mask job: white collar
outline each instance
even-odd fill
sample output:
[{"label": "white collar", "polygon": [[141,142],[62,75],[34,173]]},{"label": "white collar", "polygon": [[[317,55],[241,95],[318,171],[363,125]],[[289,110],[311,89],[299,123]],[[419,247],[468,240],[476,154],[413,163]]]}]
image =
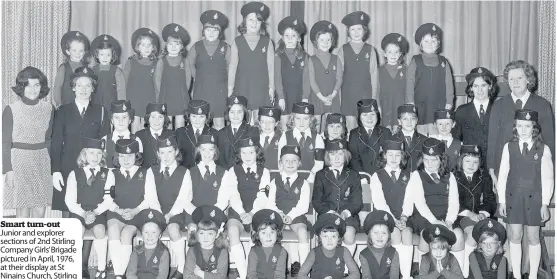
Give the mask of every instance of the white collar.
[{"label": "white collar", "polygon": [[90,101],[88,101],[83,105],[79,103],[76,100],[74,101],[76,105],[77,106],[80,113],[81,113],[84,108],[87,110],[87,108],[89,105]]},{"label": "white collar", "polygon": [[533,144],[532,138],[528,139],[530,140],[519,140],[519,144],[521,148],[523,144],[523,143],[527,143],[529,147]]},{"label": "white collar", "polygon": [[161,165],[160,170],[161,174],[162,173],[164,172],[166,167],[169,167],[169,172],[173,172],[177,167],[177,161],[175,160],[174,159],[173,163],[167,166],[168,165],[164,165],[161,161],[160,167]]},{"label": "white collar", "polygon": [[248,173],[247,168],[250,168],[250,172],[256,173],[257,169],[257,165],[255,162],[254,164],[247,166],[249,165],[243,164],[242,165],[243,169],[246,174]]},{"label": "white collar", "polygon": [[409,134],[405,131],[401,129],[402,134],[406,137],[409,136],[407,137],[413,138],[414,133],[415,131],[410,132]]},{"label": "white collar", "polygon": [[274,131],[268,134],[262,133],[260,134],[260,138],[263,139],[263,143],[266,136],[267,137],[268,135],[269,139],[272,139],[274,137],[275,133]]},{"label": "white collar", "polygon": [[[342,172],[343,170],[343,167],[337,168],[329,167],[330,170],[334,172],[336,170],[340,171],[339,172],[339,176]],[[336,173],[335,174],[336,176]]]},{"label": "white collar", "polygon": [[237,124],[232,124],[231,122],[230,126],[232,131],[235,131],[232,129],[236,129],[236,133],[238,131],[240,127],[243,123]]},{"label": "white collar", "polygon": [[514,103],[516,103],[516,100],[519,99],[522,101],[522,102],[523,109],[527,101],[531,94],[528,90],[521,98],[518,98],[515,94],[511,92],[511,94],[510,94]]},{"label": "white collar", "polygon": [[[302,137],[302,131],[301,131],[297,128],[293,128],[293,133],[294,137],[299,139],[300,138]],[[306,129],[303,133],[304,133],[305,138],[311,138],[312,136],[311,130],[310,129]]]},{"label": "white collar", "polygon": [[[135,173],[139,168],[139,166],[135,165],[134,165],[127,171],[129,171],[131,176],[133,176]],[[124,167],[119,167],[121,168],[119,169],[121,173],[121,174],[125,175],[126,173],[126,169],[122,168]]]},{"label": "white collar", "polygon": [[390,166],[386,165],[385,166],[384,168],[385,170],[388,174],[391,174],[391,171],[396,171],[394,172],[398,175],[399,172],[400,174],[401,170],[400,168],[394,169],[393,170]]},{"label": "white collar", "polygon": [[284,183],[286,183],[288,176],[290,179],[290,183],[292,183],[298,178],[298,174],[297,172],[294,174],[289,176],[287,175],[283,172],[279,173],[281,174],[281,178]]},{"label": "white collar", "polygon": [[216,165],[214,161],[213,161],[208,164],[206,164],[202,161],[201,160],[198,164],[199,172],[200,170],[201,174],[204,174],[206,170],[205,166],[209,166],[209,169],[211,173],[215,173]]},{"label": "white collar", "polygon": [[161,136],[164,129],[162,129],[158,131],[153,130],[151,127],[149,129],[152,136],[155,137],[155,133],[158,134],[159,138]]},{"label": "white collar", "polygon": [[489,104],[489,98],[487,98],[483,101],[480,101],[475,98],[473,99],[473,103],[478,110],[479,110],[481,104],[482,105],[484,106],[484,109],[487,109],[487,107]]}]

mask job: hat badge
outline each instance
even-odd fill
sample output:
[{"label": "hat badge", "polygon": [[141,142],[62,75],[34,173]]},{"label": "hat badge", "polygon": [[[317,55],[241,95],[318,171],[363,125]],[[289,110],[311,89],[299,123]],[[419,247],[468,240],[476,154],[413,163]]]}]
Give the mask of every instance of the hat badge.
[{"label": "hat badge", "polygon": [[400,72],[400,77],[403,77],[403,72]]},{"label": "hat badge", "polygon": [[479,152],[479,150],[477,146],[475,146],[474,149],[475,152]]},{"label": "hat badge", "polygon": [[297,20],[298,19],[294,20],[293,25],[297,25]]},{"label": "hat badge", "polygon": [[364,17],[363,12],[360,17],[360,20],[364,20]]},{"label": "hat badge", "polygon": [[272,117],[273,115],[273,113],[271,109],[268,114],[268,116]]},{"label": "hat badge", "polygon": [[108,38],[105,34],[104,39],[105,41],[109,39]]},{"label": "hat badge", "polygon": [[214,185],[212,186],[216,188],[218,185],[219,184],[215,181],[213,184]]},{"label": "hat badge", "polygon": [[211,142],[212,142],[216,141],[214,140],[214,136],[211,136]]},{"label": "hat badge", "polygon": [[169,139],[166,140],[166,145],[169,146],[171,145],[171,143]]},{"label": "hat badge", "polygon": [[131,149],[132,148],[128,147],[127,146],[126,151],[128,154],[131,153]]},{"label": "hat badge", "polygon": [[305,107],[305,108],[304,112],[307,113],[309,113],[309,111],[308,107]]},{"label": "hat badge", "polygon": [[492,228],[493,226],[491,219],[488,223],[488,228]]},{"label": "hat badge", "polygon": [[343,148],[343,147],[342,143],[340,143],[338,144],[339,148]]},{"label": "hat badge", "polygon": [[198,110],[198,114],[202,114],[202,110],[200,107]]},{"label": "hat badge", "polygon": [[148,33],[152,34],[153,33],[152,30],[149,30]]},{"label": "hat badge", "polygon": [[216,19],[214,20],[218,19],[218,13],[215,13],[213,17],[213,19]]},{"label": "hat badge", "polygon": [[438,226],[435,231],[435,235],[439,235],[440,234],[440,230]]},{"label": "hat badge", "polygon": [[298,153],[298,149],[299,148],[295,147],[294,152]]},{"label": "hat badge", "polygon": [[337,218],[335,221],[335,225],[338,225],[336,226],[340,225],[340,218]]},{"label": "hat badge", "polygon": [[249,139],[248,143],[251,147],[253,145],[253,141],[250,139]]},{"label": "hat badge", "polygon": [[157,264],[158,260],[156,256],[153,258],[153,263]]},{"label": "hat badge", "polygon": [[498,269],[497,268],[497,264],[494,262],[493,261],[492,268],[494,270]]},{"label": "hat badge", "polygon": [[271,213],[270,218],[272,220],[276,219],[275,218],[275,214],[273,213],[275,212]]},{"label": "hat badge", "polygon": [[76,36],[80,36],[81,35],[80,32],[76,32]]},{"label": "hat badge", "polygon": [[328,27],[330,29],[332,29],[332,24],[329,24]]},{"label": "hat badge", "polygon": [[478,72],[479,73],[481,74],[483,72],[481,67],[480,69],[479,67]]},{"label": "hat badge", "polygon": [[388,217],[387,214],[385,214],[383,219],[386,221],[388,221]]},{"label": "hat badge", "polygon": [[174,30],[176,32],[180,31],[179,30],[179,28],[177,25]]},{"label": "hat badge", "polygon": [[239,102],[238,98],[236,97],[235,96],[234,103],[236,104],[240,103]]},{"label": "hat badge", "polygon": [[416,112],[416,108],[413,106],[412,105],[412,109],[414,113]]},{"label": "hat badge", "polygon": [[340,265],[340,260],[338,257],[335,263],[337,264],[335,265]]},{"label": "hat badge", "polygon": [[86,67],[85,69],[84,67],[83,72],[83,73],[87,73],[88,72]]},{"label": "hat badge", "polygon": [[392,264],[391,263],[391,262],[390,258],[387,258],[386,263],[388,265]]},{"label": "hat badge", "polygon": [[215,217],[215,210],[211,211],[210,215],[211,217]]},{"label": "hat badge", "polygon": [[433,154],[434,152],[433,148],[430,148],[429,150],[429,154]]},{"label": "hat badge", "polygon": [[436,31],[436,26],[434,24],[432,27],[433,32],[434,31]]},{"label": "hat badge", "polygon": [[125,104],[122,105],[122,110],[125,111],[127,110],[127,108]]},{"label": "hat badge", "polygon": [[448,118],[450,118],[450,112],[447,111],[446,116]]},{"label": "hat badge", "polygon": [[531,118],[530,114],[528,112],[525,117],[526,120],[530,120]]},{"label": "hat badge", "polygon": [[263,4],[260,9],[260,11],[264,11],[265,7]]},{"label": "hat badge", "polygon": [[162,105],[162,110],[164,113],[165,109],[165,105]]},{"label": "hat badge", "polygon": [[148,213],[148,218],[151,219],[154,217],[153,213],[151,210],[149,214]]},{"label": "hat badge", "polygon": [[140,171],[138,176],[140,179],[143,178],[143,173],[141,172]]},{"label": "hat badge", "polygon": [[272,261],[274,263],[278,262],[277,261],[277,260],[276,256],[273,256]]},{"label": "hat badge", "polygon": [[400,35],[397,39],[398,42],[401,42],[402,38]]}]

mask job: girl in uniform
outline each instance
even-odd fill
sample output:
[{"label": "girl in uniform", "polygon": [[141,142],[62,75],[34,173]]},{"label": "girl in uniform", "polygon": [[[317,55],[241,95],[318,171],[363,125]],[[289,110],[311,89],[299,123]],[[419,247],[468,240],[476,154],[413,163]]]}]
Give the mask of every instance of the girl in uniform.
[{"label": "girl in uniform", "polygon": [[523,226],[526,226],[529,248],[530,273],[528,278],[537,278],[537,271],[539,267],[541,254],[541,248],[539,240],[540,225],[550,218],[548,206],[550,202],[554,187],[554,178],[552,156],[549,147],[545,145],[540,133],[540,128],[538,124],[538,112],[525,109],[520,109],[515,112],[514,122],[513,137],[503,148],[500,166],[498,183],[499,213],[502,217],[506,217],[506,222],[510,228],[510,240],[509,251],[511,265],[515,279],[521,276],[522,236]]},{"label": "girl in uniform", "polygon": [[378,73],[379,82],[380,86],[379,99],[382,109],[382,123],[386,128],[390,129],[392,133],[398,132],[398,115],[395,113],[399,107],[405,103],[406,77],[406,67],[404,64],[404,56],[408,53],[409,47],[407,39],[399,33],[390,33],[384,37],[381,43],[381,48],[383,49],[386,63],[379,68]]},{"label": "girl in uniform", "polygon": [[286,130],[289,115],[291,112],[291,104],[302,101],[302,99],[307,101],[310,91],[308,63],[308,56],[305,52],[301,44],[301,40],[306,32],[306,26],[302,19],[294,16],[288,16],[281,20],[278,25],[278,30],[281,37],[277,44],[274,64],[275,68],[275,82],[278,101],[278,105],[284,112],[281,117],[283,130]]},{"label": "girl in uniform", "polygon": [[359,257],[362,268],[362,278],[366,279],[370,278],[399,279],[399,256],[395,248],[390,245],[390,236],[393,232],[395,227],[395,222],[392,216],[388,212],[380,210],[375,210],[368,214],[364,222],[364,231],[368,236],[367,247],[361,252]]},{"label": "girl in uniform", "polygon": [[409,191],[407,187],[411,171],[407,167],[408,159],[408,155],[404,150],[404,146],[403,142],[394,138],[389,140],[384,141],[382,145],[382,151],[379,156],[378,171],[371,178],[370,184],[372,193],[371,198],[373,206],[377,210],[388,212],[394,220],[394,227],[391,234],[391,242],[392,246],[398,253],[400,264],[400,271],[402,278],[406,279],[410,278],[413,250],[412,234],[413,230],[407,216],[403,215],[404,205],[413,207],[412,198],[406,193]]},{"label": "girl in uniform", "polygon": [[131,39],[132,48],[135,54],[127,59],[124,69],[124,74],[126,86],[126,98],[137,108],[137,114],[131,131],[135,133],[140,130],[144,123],[140,116],[145,114],[144,110],[150,103],[157,102],[155,90],[154,75],[159,47],[159,40],[157,35],[149,28],[140,28],[133,33]]},{"label": "girl in uniform", "polygon": [[284,224],[282,219],[279,213],[269,209],[262,209],[254,214],[252,220],[252,228],[251,237],[254,245],[251,249],[248,257],[247,276],[248,279],[258,279],[262,278],[269,279],[273,278],[280,279],[286,279],[287,251],[281,246],[282,232]]},{"label": "girl in uniform", "polygon": [[241,7],[241,13],[243,20],[237,29],[241,35],[235,38],[231,48],[231,56],[228,75],[228,96],[244,96],[251,101],[247,108],[250,112],[259,108],[259,106],[274,104],[275,87],[274,84],[274,47],[266,29],[266,21],[270,15],[270,11],[268,6],[260,2],[250,2]]},{"label": "girl in uniform", "polygon": [[[340,246],[346,227],[345,221],[335,213],[326,213],[319,216],[314,226],[315,233],[318,237],[318,246],[311,250],[306,261],[303,264],[298,274],[300,279],[319,278],[329,278],[327,279],[342,278],[355,279],[360,278],[360,272],[358,266],[354,260],[352,255],[347,248]],[[345,266],[348,268],[349,274],[344,274]]]},{"label": "girl in uniform", "polygon": [[[369,44],[365,42],[369,36],[369,30],[368,25],[371,17],[366,13],[361,11],[357,11],[347,15],[342,19],[342,23],[347,26],[347,31],[350,41],[340,48],[337,55],[344,66],[342,88],[342,92],[341,113],[347,117],[347,126],[349,130],[358,127],[358,112],[354,108],[354,104],[363,99],[373,99],[378,100],[379,82],[378,84],[377,56],[375,48]],[[378,108],[382,107],[378,104]]]},{"label": "girl in uniform", "polygon": [[310,58],[309,69],[309,75],[311,88],[312,92],[308,100],[304,100],[315,106],[315,117],[321,119],[321,114],[325,113],[340,112],[340,90],[343,78],[343,66],[341,61],[336,54],[331,54],[331,49],[335,48],[338,37],[338,31],[334,24],[329,21],[322,20],[314,24],[310,32],[310,40],[313,44],[315,49],[315,54]]},{"label": "girl in uniform", "polygon": [[235,97],[229,97],[227,100],[227,108],[225,112],[225,120],[229,123],[224,128],[217,132],[217,136],[218,146],[220,155],[218,159],[218,164],[225,169],[229,169],[236,164],[236,153],[238,141],[241,138],[253,136],[257,135],[258,133],[257,129],[251,126],[249,123],[248,105],[247,104],[248,100],[242,96]]},{"label": "girl in uniform", "polygon": [[208,102],[200,100],[191,100],[188,105],[185,116],[188,123],[185,127],[180,127],[175,131],[178,145],[180,149],[180,153],[184,155],[181,164],[187,168],[190,168],[196,165],[195,156],[194,157],[198,139],[201,134],[209,134],[214,135],[218,132],[209,126],[211,122],[210,115],[211,106]]},{"label": "girl in uniform", "polygon": [[507,278],[507,260],[503,253],[503,246],[506,240],[506,231],[504,226],[495,220],[491,219],[485,219],[478,222],[474,227],[472,232],[474,240],[480,245],[474,252],[470,254],[470,274],[469,278],[483,279],[492,278],[503,279]]},{"label": "girl in uniform", "polygon": [[119,139],[114,146],[114,168],[111,172],[112,181],[107,181],[107,184],[111,185],[111,195],[114,201],[107,214],[107,219],[109,243],[109,252],[113,265],[115,278],[122,278],[126,270],[132,251],[132,241],[138,230],[141,230],[142,210],[150,208],[160,208],[157,198],[156,187],[154,183],[146,181],[147,168],[141,167],[142,156],[139,150],[139,145],[138,141],[131,139]]},{"label": "girl in uniform", "polygon": [[224,228],[226,221],[226,217],[223,211],[218,207],[211,205],[206,205],[196,208],[192,215],[192,219],[196,226],[196,230],[189,231],[190,248],[187,253],[187,261],[184,273],[186,278],[206,278],[223,279],[227,278],[228,262],[227,242]]},{"label": "girl in uniform", "polygon": [[66,189],[65,184],[68,176],[71,171],[77,168],[77,159],[82,149],[82,142],[76,139],[83,137],[99,139],[108,134],[110,127],[108,113],[102,106],[93,104],[90,101],[91,96],[95,91],[97,82],[97,78],[92,69],[85,67],[79,67],[71,77],[70,84],[75,93],[75,101],[62,106],[56,111],[54,119],[52,132],[51,151],[52,184],[55,189],[52,199],[52,209],[62,211],[62,217],[68,217],[68,209],[64,201]]},{"label": "girl in uniform", "polygon": [[348,148],[352,156],[350,164],[351,168],[358,172],[366,172],[371,175],[373,175],[377,169],[377,156],[380,150],[381,142],[391,135],[390,130],[379,125],[379,110],[378,105],[375,99],[364,99],[357,102],[358,118],[358,127],[351,130],[348,144]]},{"label": "girl in uniform", "polygon": [[267,208],[277,211],[283,220],[298,236],[298,261],[293,261],[290,276],[295,277],[299,269],[300,263],[304,262],[310,250],[308,229],[311,229],[311,224],[307,219],[305,215],[308,211],[311,197],[310,187],[307,181],[297,172],[301,164],[301,151],[299,146],[295,145],[288,145],[281,148],[281,155],[279,165],[281,170],[280,174],[274,176],[269,186],[269,196],[267,204]]},{"label": "girl in uniform", "polygon": [[167,278],[170,268],[170,253],[160,238],[166,227],[166,220],[160,211],[148,209],[141,212],[142,220],[141,231],[143,238],[143,242],[139,245],[135,247],[130,259],[130,262],[126,272],[126,278],[133,279]]},{"label": "girl in uniform", "polygon": [[113,132],[110,133],[106,136],[102,138],[106,140],[106,147],[105,151],[107,158],[107,168],[114,168],[114,159],[115,146],[116,142],[120,139],[130,139],[138,141],[139,147],[139,152],[143,152],[143,148],[141,140],[136,135],[132,134],[129,130],[129,126],[132,122],[135,114],[135,110],[131,107],[131,103],[126,100],[116,100],[111,105],[111,123],[114,128]]},{"label": "girl in uniform", "polygon": [[86,66],[86,62],[84,58],[89,49],[89,40],[84,34],[78,31],[70,31],[63,35],[61,42],[61,47],[63,55],[66,57],[66,62],[60,65],[57,71],[53,87],[53,99],[55,107],[59,107],[62,105],[69,104],[73,102],[76,95],[71,84],[72,80],[72,76],[78,68]]},{"label": "girl in uniform", "polygon": [[263,149],[265,161],[264,165],[267,170],[278,170],[278,160],[279,150],[278,146],[279,140],[282,136],[281,128],[277,125],[281,118],[281,112],[280,108],[265,106],[259,108],[258,116],[259,114],[258,122],[260,131],[259,142]]},{"label": "girl in uniform", "polygon": [[397,112],[398,117],[399,131],[394,136],[400,141],[404,141],[404,150],[409,157],[407,166],[411,172],[415,171],[418,168],[420,161],[423,143],[427,138],[427,137],[417,131],[416,126],[418,122],[418,114],[415,106],[411,104],[406,104],[398,107]]},{"label": "girl in uniform", "polygon": [[347,148],[346,140],[338,140],[328,141],[326,145],[325,163],[327,167],[319,171],[316,175],[312,198],[312,204],[318,214],[331,213],[338,214],[346,223],[346,232],[344,235],[344,244],[353,256],[356,249],[355,237],[360,227],[360,220],[358,215],[363,207],[361,182],[360,181],[360,175],[355,171],[347,166],[350,160],[350,154]]},{"label": "girl in uniform", "polygon": [[327,115],[326,120],[325,126],[325,130],[322,136],[324,141],[341,140],[347,140],[347,135],[346,120],[345,116],[339,113],[332,113]]},{"label": "girl in uniform", "polygon": [[420,47],[422,53],[414,56],[411,61],[407,69],[406,98],[406,103],[410,103],[415,104],[419,116],[418,131],[425,135],[436,134],[434,123],[434,111],[438,109],[451,109],[453,104],[454,94],[452,71],[446,58],[440,55],[443,36],[443,32],[441,28],[435,24],[431,23],[425,23],[418,28],[415,34],[415,41]]},{"label": "girl in uniform", "polygon": [[453,254],[449,253],[452,245],[454,245],[457,240],[454,233],[444,225],[437,224],[435,225],[431,225],[424,230],[423,235],[430,248],[430,252],[421,257],[419,275],[415,278],[419,279],[434,278],[445,277],[443,278],[464,279],[459,263],[455,258]]},{"label": "girl in uniform", "polygon": [[[146,113],[144,117],[145,128],[137,132],[136,135],[141,141],[143,146],[143,160],[142,167],[148,168],[158,164],[157,149],[157,140],[160,138],[166,138],[175,133],[171,130],[167,129],[170,123],[170,120],[167,115],[167,105],[164,103],[149,103],[146,108]],[[138,121],[136,116],[135,121]]]},{"label": "girl in uniform", "polygon": [[242,243],[240,241],[240,234],[244,231],[250,232],[249,225],[251,224],[254,213],[265,207],[266,200],[265,191],[266,187],[270,182],[270,177],[269,170],[264,167],[264,161],[263,152],[257,141],[256,137],[247,137],[239,140],[236,156],[237,164],[228,171],[222,180],[234,185],[235,190],[230,201],[230,207],[228,213],[227,232],[230,243],[230,253],[236,265],[240,278],[246,278],[246,259]]},{"label": "girl in uniform", "polygon": [[306,173],[300,174],[311,183],[313,183],[315,177],[315,173],[323,168],[323,161],[315,159],[315,149],[324,149],[324,143],[322,138],[317,133],[315,129],[314,107],[311,104],[303,102],[293,103],[292,112],[289,122],[289,125],[292,129],[284,133],[280,139],[278,147],[282,150],[282,147],[286,145],[296,145],[300,147],[301,161],[300,170],[310,171],[309,175]]},{"label": "girl in uniform", "polygon": [[445,145],[449,161],[449,167],[450,171],[455,171],[459,160],[460,151],[462,144],[460,140],[454,139],[451,133],[452,130],[455,126],[454,113],[449,110],[444,109],[440,109],[435,111],[434,116],[434,124],[437,129],[438,133],[437,135],[432,135],[429,137],[435,138],[443,142]]},{"label": "girl in uniform", "polygon": [[185,265],[185,239],[182,238],[181,230],[185,229],[185,222],[186,218],[184,206],[191,198],[191,189],[189,181],[185,175],[188,169],[180,164],[182,156],[180,152],[174,135],[170,135],[166,137],[159,137],[156,144],[159,164],[152,166],[147,172],[146,181],[150,184],[155,184],[157,189],[156,193],[161,210],[167,222],[167,228],[171,241],[170,246],[176,258],[177,265],[177,269],[171,277],[179,279],[183,278],[182,271]]},{"label": "girl in uniform", "polygon": [[88,267],[88,263],[91,246],[91,242],[95,244],[95,249],[98,265],[95,278],[106,278],[106,259],[108,239],[106,236],[106,212],[113,203],[112,197],[109,195],[111,184],[106,182],[114,179],[109,171],[106,167],[106,154],[103,152],[105,143],[104,140],[100,140],[89,138],[82,138],[82,149],[77,160],[77,168],[70,172],[67,182],[67,189],[65,200],[67,206],[70,212],[70,218],[79,219],[83,227],[83,235],[87,229],[92,231],[96,240],[92,241],[84,241],[84,246],[88,246],[82,256],[82,276],[89,279]]},{"label": "girl in uniform", "polygon": [[[418,211],[411,218],[415,233],[422,235],[418,248],[419,257],[427,252],[429,248],[425,239],[427,235],[423,230],[429,226],[439,224],[450,229],[456,238],[456,243],[451,244],[452,248],[451,252],[458,261],[461,267],[464,265],[464,239],[462,230],[456,226],[453,226],[459,212],[459,203],[458,188],[455,177],[449,170],[448,161],[448,157],[445,151],[445,144],[438,140],[433,138],[429,138],[424,141],[422,148],[422,162],[417,171],[412,172],[408,184],[410,192],[406,194],[412,198],[415,207]],[[412,215],[413,208],[408,201],[403,207],[403,215],[408,216]]]},{"label": "girl in uniform", "polygon": [[223,113],[226,108],[226,103],[228,80],[228,66],[230,62],[230,46],[224,40],[224,30],[228,24],[228,20],[226,16],[220,12],[215,10],[209,10],[202,13],[200,18],[203,28],[202,32],[203,36],[202,40],[196,42],[191,48],[187,57],[189,63],[191,75],[194,79],[193,92],[193,99],[207,101],[214,112],[214,128],[220,130],[225,126]]},{"label": "girl in uniform", "polygon": [[461,154],[459,159],[458,168],[454,173],[457,182],[459,194],[460,208],[456,223],[463,230],[465,238],[465,260],[463,270],[464,277],[468,277],[469,265],[468,257],[473,251],[477,243],[473,237],[472,231],[475,224],[479,221],[487,218],[494,217],[497,206],[495,195],[492,189],[493,183],[490,176],[487,171],[480,169],[481,163],[481,159],[479,147],[475,145],[463,145],[461,149]]},{"label": "girl in uniform", "polygon": [[191,82],[191,77],[190,68],[186,59],[187,45],[190,39],[188,33],[181,25],[174,23],[170,23],[163,28],[162,33],[162,37],[166,44],[162,54],[162,58],[157,62],[154,75],[155,89],[158,102],[168,104],[167,112],[170,117],[174,117],[174,129],[185,126],[183,113],[186,109],[190,100],[189,89]]},{"label": "girl in uniform", "polygon": [[98,104],[103,106],[108,110],[109,110],[113,101],[126,99],[126,91],[124,74],[122,70],[118,67],[121,49],[119,44],[115,38],[107,34],[103,34],[95,38],[91,44],[91,51],[97,64],[93,68],[98,77],[98,93],[94,95],[92,100],[94,104]]},{"label": "girl in uniform", "polygon": [[53,190],[50,184],[52,183],[51,166],[49,151],[55,110],[54,106],[48,102],[39,102],[49,94],[47,77],[39,69],[28,66],[18,73],[15,86],[11,88],[21,99],[5,107],[2,116],[2,165],[4,177],[6,182],[3,194],[4,200],[4,208],[16,208],[16,218],[44,218],[46,207],[51,204]]}]

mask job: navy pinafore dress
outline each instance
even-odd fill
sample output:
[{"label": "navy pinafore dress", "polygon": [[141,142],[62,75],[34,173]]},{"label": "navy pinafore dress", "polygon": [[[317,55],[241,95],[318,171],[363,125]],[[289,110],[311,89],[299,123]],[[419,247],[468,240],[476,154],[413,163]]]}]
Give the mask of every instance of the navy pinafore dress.
[{"label": "navy pinafore dress", "polygon": [[216,117],[223,117],[226,106],[228,75],[228,67],[226,59],[226,54],[230,46],[225,41],[220,41],[216,50],[212,55],[208,54],[206,49],[202,41],[198,41],[194,45],[196,55],[195,59],[196,77],[195,75],[193,97],[194,99],[207,101],[210,105],[211,110]]},{"label": "navy pinafore dress", "polygon": [[170,116],[183,115],[189,103],[190,99],[188,86],[186,79],[185,59],[182,58],[179,65],[175,67],[169,64],[168,59],[166,57],[162,58],[163,64],[162,76],[159,96],[158,97],[158,103],[167,103],[167,114]]}]

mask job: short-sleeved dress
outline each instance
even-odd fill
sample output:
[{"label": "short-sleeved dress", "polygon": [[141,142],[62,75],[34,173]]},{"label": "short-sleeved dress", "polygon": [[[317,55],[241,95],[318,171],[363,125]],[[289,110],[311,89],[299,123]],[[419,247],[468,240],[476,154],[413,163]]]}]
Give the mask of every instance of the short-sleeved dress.
[{"label": "short-sleeved dress", "polygon": [[[146,113],[147,104],[156,102],[155,86],[153,77],[156,65],[156,61],[151,61],[151,63],[147,65],[140,63],[135,57],[130,57],[127,63],[130,63],[130,72],[126,82],[126,97],[131,103],[135,111],[135,116],[143,117]],[[141,59],[145,60],[146,58]]]},{"label": "short-sleeved dress", "polygon": [[51,132],[54,115],[54,108],[51,103],[38,100],[31,100],[24,98],[7,106],[4,110],[2,118],[3,125],[2,129],[3,135],[3,173],[14,170],[14,185],[12,189],[5,184],[4,193],[4,208],[22,208],[45,207],[51,204],[53,189],[52,184],[51,165],[49,153]]}]

